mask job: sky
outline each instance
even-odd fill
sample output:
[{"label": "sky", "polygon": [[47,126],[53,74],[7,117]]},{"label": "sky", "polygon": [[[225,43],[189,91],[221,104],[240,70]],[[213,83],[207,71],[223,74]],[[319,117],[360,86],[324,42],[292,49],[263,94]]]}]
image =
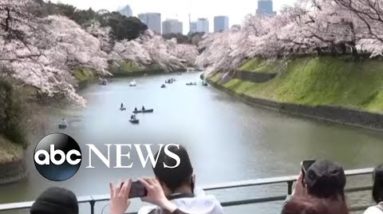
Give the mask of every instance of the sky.
[{"label": "sky", "polygon": [[[192,22],[198,18],[208,18],[210,23],[210,31],[213,31],[213,17],[219,15],[224,15],[229,16],[229,22],[230,26],[234,24],[242,24],[246,15],[249,14],[255,14],[257,7],[257,0],[54,0],[51,2],[59,2],[73,5],[81,9],[86,9],[91,8],[95,10],[106,9],[110,11],[118,10],[126,5],[130,5],[134,16],[136,16],[140,13],[149,12],[158,12],[162,14],[162,21],[175,18],[183,22],[184,33],[189,31],[189,15],[190,13]],[[274,4],[274,10],[279,11],[285,5],[292,5],[298,0],[273,0]]]}]

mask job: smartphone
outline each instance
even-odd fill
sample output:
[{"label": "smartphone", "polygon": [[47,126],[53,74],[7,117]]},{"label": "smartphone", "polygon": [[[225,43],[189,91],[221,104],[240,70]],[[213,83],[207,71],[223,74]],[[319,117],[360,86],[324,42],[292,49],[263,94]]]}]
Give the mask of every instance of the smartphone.
[{"label": "smartphone", "polygon": [[136,182],[132,182],[130,191],[129,196],[129,198],[137,198],[137,197],[141,198],[147,196],[147,191],[144,186],[140,181],[134,181]]},{"label": "smartphone", "polygon": [[310,166],[316,162],[316,160],[305,160],[301,162],[301,169],[304,176],[305,174],[310,167]]}]

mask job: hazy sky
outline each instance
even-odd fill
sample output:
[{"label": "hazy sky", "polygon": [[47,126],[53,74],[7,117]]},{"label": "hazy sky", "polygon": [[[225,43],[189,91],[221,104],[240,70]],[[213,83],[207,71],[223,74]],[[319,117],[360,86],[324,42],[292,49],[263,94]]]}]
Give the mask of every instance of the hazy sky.
[{"label": "hazy sky", "polygon": [[[95,10],[106,9],[111,11],[116,10],[128,4],[129,4],[133,11],[133,15],[136,16],[140,13],[147,12],[160,12],[162,15],[162,20],[169,18],[176,18],[180,20],[184,23],[184,32],[188,31],[189,27],[188,20],[189,20],[188,15],[190,12],[192,21],[201,17],[210,19],[210,32],[213,28],[213,17],[217,15],[225,15],[229,16],[230,26],[234,24],[241,24],[245,16],[250,13],[254,14],[257,8],[257,0],[53,0],[53,2],[58,2],[70,4],[82,9],[87,9],[90,7]],[[298,0],[274,0],[274,10],[278,11],[285,5],[293,5]]]}]

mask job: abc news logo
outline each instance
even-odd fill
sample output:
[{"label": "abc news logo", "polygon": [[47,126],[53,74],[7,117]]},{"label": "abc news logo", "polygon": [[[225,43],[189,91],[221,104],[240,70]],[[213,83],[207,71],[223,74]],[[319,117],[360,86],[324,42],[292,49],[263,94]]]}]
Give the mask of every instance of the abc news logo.
[{"label": "abc news logo", "polygon": [[[82,160],[82,153],[78,143],[68,135],[58,133],[46,136],[37,145],[34,152],[34,161],[37,171],[45,178],[52,181],[64,181],[69,179],[75,175],[81,166]],[[143,169],[150,162],[152,166],[156,166],[158,159],[152,149],[150,144],[133,144],[105,144],[106,150],[106,154],[102,152],[93,144],[85,144],[88,148],[88,166],[85,168],[95,168],[92,164],[92,160],[98,159],[108,168],[124,169],[133,167],[133,162],[130,161],[131,155],[131,150],[135,150]],[[167,145],[159,144],[156,150],[161,151],[163,148],[163,152],[170,158],[174,159],[175,164],[170,166],[163,163],[164,168],[175,168],[179,166],[181,160],[176,154],[169,150],[170,146],[180,147],[176,144],[169,144]],[[116,155],[112,157],[111,152],[111,147],[115,147]],[[111,161],[115,157],[116,166],[111,166]],[[144,152],[141,147],[144,147],[146,151]]]},{"label": "abc news logo", "polygon": [[74,139],[67,135],[63,134],[52,134],[43,138],[38,144],[35,149],[34,154],[34,160],[35,166],[39,173],[44,177],[49,180],[54,181],[64,181],[69,179],[75,175],[79,169],[81,165],[82,159],[82,155],[81,150],[78,144]]}]

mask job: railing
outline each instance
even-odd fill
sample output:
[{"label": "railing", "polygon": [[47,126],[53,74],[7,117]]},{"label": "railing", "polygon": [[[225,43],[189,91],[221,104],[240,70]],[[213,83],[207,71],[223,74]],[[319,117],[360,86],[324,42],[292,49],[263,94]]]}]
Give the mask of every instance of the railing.
[{"label": "railing", "polygon": [[[220,204],[224,207],[236,206],[241,205],[261,203],[269,202],[282,201],[286,199],[286,196],[291,194],[292,192],[293,183],[296,181],[298,176],[294,176],[275,177],[273,178],[257,179],[219,184],[206,186],[201,187],[206,191],[222,190],[245,187],[262,186],[266,185],[279,184],[287,184],[287,194],[275,196],[249,199],[223,202]],[[78,203],[83,204],[89,203],[90,207],[91,214],[95,214],[95,204],[98,202],[102,202],[109,201],[109,195],[92,195],[86,196],[78,197]],[[0,212],[6,211],[26,209],[30,209],[33,203],[33,200],[28,202],[20,202],[16,203],[0,204]],[[373,170],[372,168],[367,168],[365,169],[348,170],[345,172],[347,177],[372,174]],[[358,192],[370,190],[373,187],[369,186],[363,186],[361,187],[356,187],[350,188],[345,190],[346,193]],[[368,207],[366,206],[360,206],[358,207],[351,207],[350,210],[353,211],[362,210]]]}]

